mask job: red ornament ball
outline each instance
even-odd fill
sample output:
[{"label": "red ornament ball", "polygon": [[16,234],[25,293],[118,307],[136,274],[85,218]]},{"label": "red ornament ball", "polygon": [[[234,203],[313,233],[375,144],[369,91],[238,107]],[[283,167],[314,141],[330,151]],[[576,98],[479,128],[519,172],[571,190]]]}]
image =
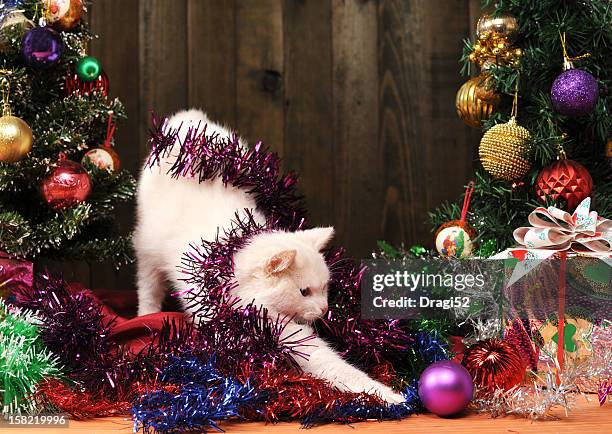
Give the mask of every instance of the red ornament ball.
[{"label": "red ornament ball", "polygon": [[65,81],[65,95],[68,96],[75,94],[88,95],[93,92],[98,92],[105,96],[108,96],[109,90],[109,81],[107,76],[103,70],[95,81],[85,82],[80,79],[76,73],[67,74]]},{"label": "red ornament ball", "polygon": [[555,201],[562,199],[567,202],[568,211],[573,210],[580,202],[591,194],[593,183],[592,178],[586,168],[576,161],[565,159],[561,159],[542,169],[535,182],[535,191],[537,196],[540,201],[545,202],[549,198]]},{"label": "red ornament ball", "polygon": [[71,207],[84,201],[89,195],[91,191],[91,181],[89,175],[81,165],[64,157],[60,157],[51,173],[43,181],[41,187],[41,192],[44,199],[49,206],[57,211]]},{"label": "red ornament ball", "polygon": [[83,165],[87,161],[91,163],[101,170],[107,170],[112,172],[120,170],[120,160],[116,152],[110,147],[103,146],[103,147],[91,149],[85,154],[82,160]]},{"label": "red ornament ball", "polygon": [[512,344],[501,339],[494,338],[480,341],[468,348],[464,354],[462,361],[463,365],[471,375],[475,385],[482,391],[486,392],[492,392],[496,389],[500,389],[507,390],[518,384],[523,380],[525,372],[525,364],[517,350]]}]

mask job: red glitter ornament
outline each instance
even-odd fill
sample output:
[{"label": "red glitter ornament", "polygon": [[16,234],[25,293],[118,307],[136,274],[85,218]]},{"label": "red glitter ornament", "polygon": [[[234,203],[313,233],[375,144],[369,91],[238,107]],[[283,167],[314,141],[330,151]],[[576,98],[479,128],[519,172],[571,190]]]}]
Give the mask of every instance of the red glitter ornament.
[{"label": "red glitter ornament", "polygon": [[91,192],[91,181],[89,176],[83,167],[79,164],[66,158],[64,154],[60,154],[59,160],[50,174],[43,181],[41,187],[41,192],[44,199],[50,207],[56,210],[60,210],[71,207],[85,200]]},{"label": "red glitter ornament", "polygon": [[525,366],[521,357],[517,350],[509,343],[500,339],[488,339],[476,343],[468,348],[465,353],[461,364],[466,368],[472,377],[474,384],[477,385],[480,391],[488,392],[492,392],[496,389],[502,389],[507,390],[522,381],[525,373]]},{"label": "red glitter ornament", "polygon": [[546,202],[547,198],[556,201],[563,198],[567,203],[568,212],[572,210],[584,199],[590,195],[593,185],[593,180],[586,168],[576,161],[566,159],[562,156],[559,160],[544,168],[539,174],[535,183],[535,191],[538,198],[541,202]]},{"label": "red glitter ornament", "polygon": [[96,80],[89,82],[85,82],[80,79],[76,73],[71,73],[66,76],[65,83],[65,95],[68,96],[75,94],[88,95],[93,92],[98,92],[105,96],[108,96],[109,88],[109,82],[108,77],[103,70]]}]

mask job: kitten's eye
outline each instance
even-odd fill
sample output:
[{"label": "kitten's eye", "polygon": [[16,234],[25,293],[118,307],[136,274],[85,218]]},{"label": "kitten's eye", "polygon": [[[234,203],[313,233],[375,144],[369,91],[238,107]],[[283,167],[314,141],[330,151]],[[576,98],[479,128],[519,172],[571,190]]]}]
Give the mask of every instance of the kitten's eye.
[{"label": "kitten's eye", "polygon": [[300,291],[302,295],[302,296],[306,297],[306,296],[310,295],[310,289],[308,288],[301,288]]}]

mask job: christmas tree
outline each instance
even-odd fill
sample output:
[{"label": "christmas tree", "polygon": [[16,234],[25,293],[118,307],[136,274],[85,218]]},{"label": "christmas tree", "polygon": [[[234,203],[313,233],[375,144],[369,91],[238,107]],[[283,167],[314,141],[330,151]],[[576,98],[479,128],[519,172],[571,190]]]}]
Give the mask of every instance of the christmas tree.
[{"label": "christmas tree", "polygon": [[115,223],[113,213],[116,205],[133,197],[136,182],[128,172],[120,170],[118,157],[112,148],[115,123],[125,117],[122,103],[108,95],[108,80],[98,60],[86,55],[87,45],[93,37],[83,16],[86,6],[82,0],[15,0],[0,2],[0,79],[3,101],[3,112],[0,121],[0,250],[14,256],[30,259],[41,258],[98,261],[110,259],[119,264],[129,260],[130,237],[121,235]]},{"label": "christmas tree", "polygon": [[[479,149],[480,164],[474,176],[474,186],[466,222],[475,230],[480,246],[479,254],[487,256],[514,244],[513,229],[526,224],[528,215],[537,206],[554,205],[571,213],[580,201],[590,195],[593,199],[592,208],[604,217],[612,215],[612,127],[610,87],[612,83],[612,3],[607,0],[573,1],[543,0],[485,0],[482,9],[492,12],[482,16],[478,22],[476,39],[466,41],[462,60],[465,75],[479,68],[481,74],[464,85],[457,95],[457,110],[461,118],[471,126],[481,127],[485,133]],[[430,213],[431,224],[436,227],[461,216],[460,201],[452,204],[447,203]]]}]

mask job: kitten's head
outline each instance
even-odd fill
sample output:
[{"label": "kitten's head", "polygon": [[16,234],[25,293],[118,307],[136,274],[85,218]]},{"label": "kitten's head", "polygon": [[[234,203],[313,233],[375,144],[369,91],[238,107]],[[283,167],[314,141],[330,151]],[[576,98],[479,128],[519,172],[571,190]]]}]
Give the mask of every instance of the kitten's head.
[{"label": "kitten's head", "polygon": [[320,251],[326,245],[333,235],[334,229],[330,227],[291,232],[274,232],[258,234],[244,247],[234,255],[235,273],[238,287],[232,291],[245,302],[255,301],[255,304],[265,306],[272,315],[288,316],[299,322],[311,322],[325,314],[328,309],[327,295],[330,272]]}]

